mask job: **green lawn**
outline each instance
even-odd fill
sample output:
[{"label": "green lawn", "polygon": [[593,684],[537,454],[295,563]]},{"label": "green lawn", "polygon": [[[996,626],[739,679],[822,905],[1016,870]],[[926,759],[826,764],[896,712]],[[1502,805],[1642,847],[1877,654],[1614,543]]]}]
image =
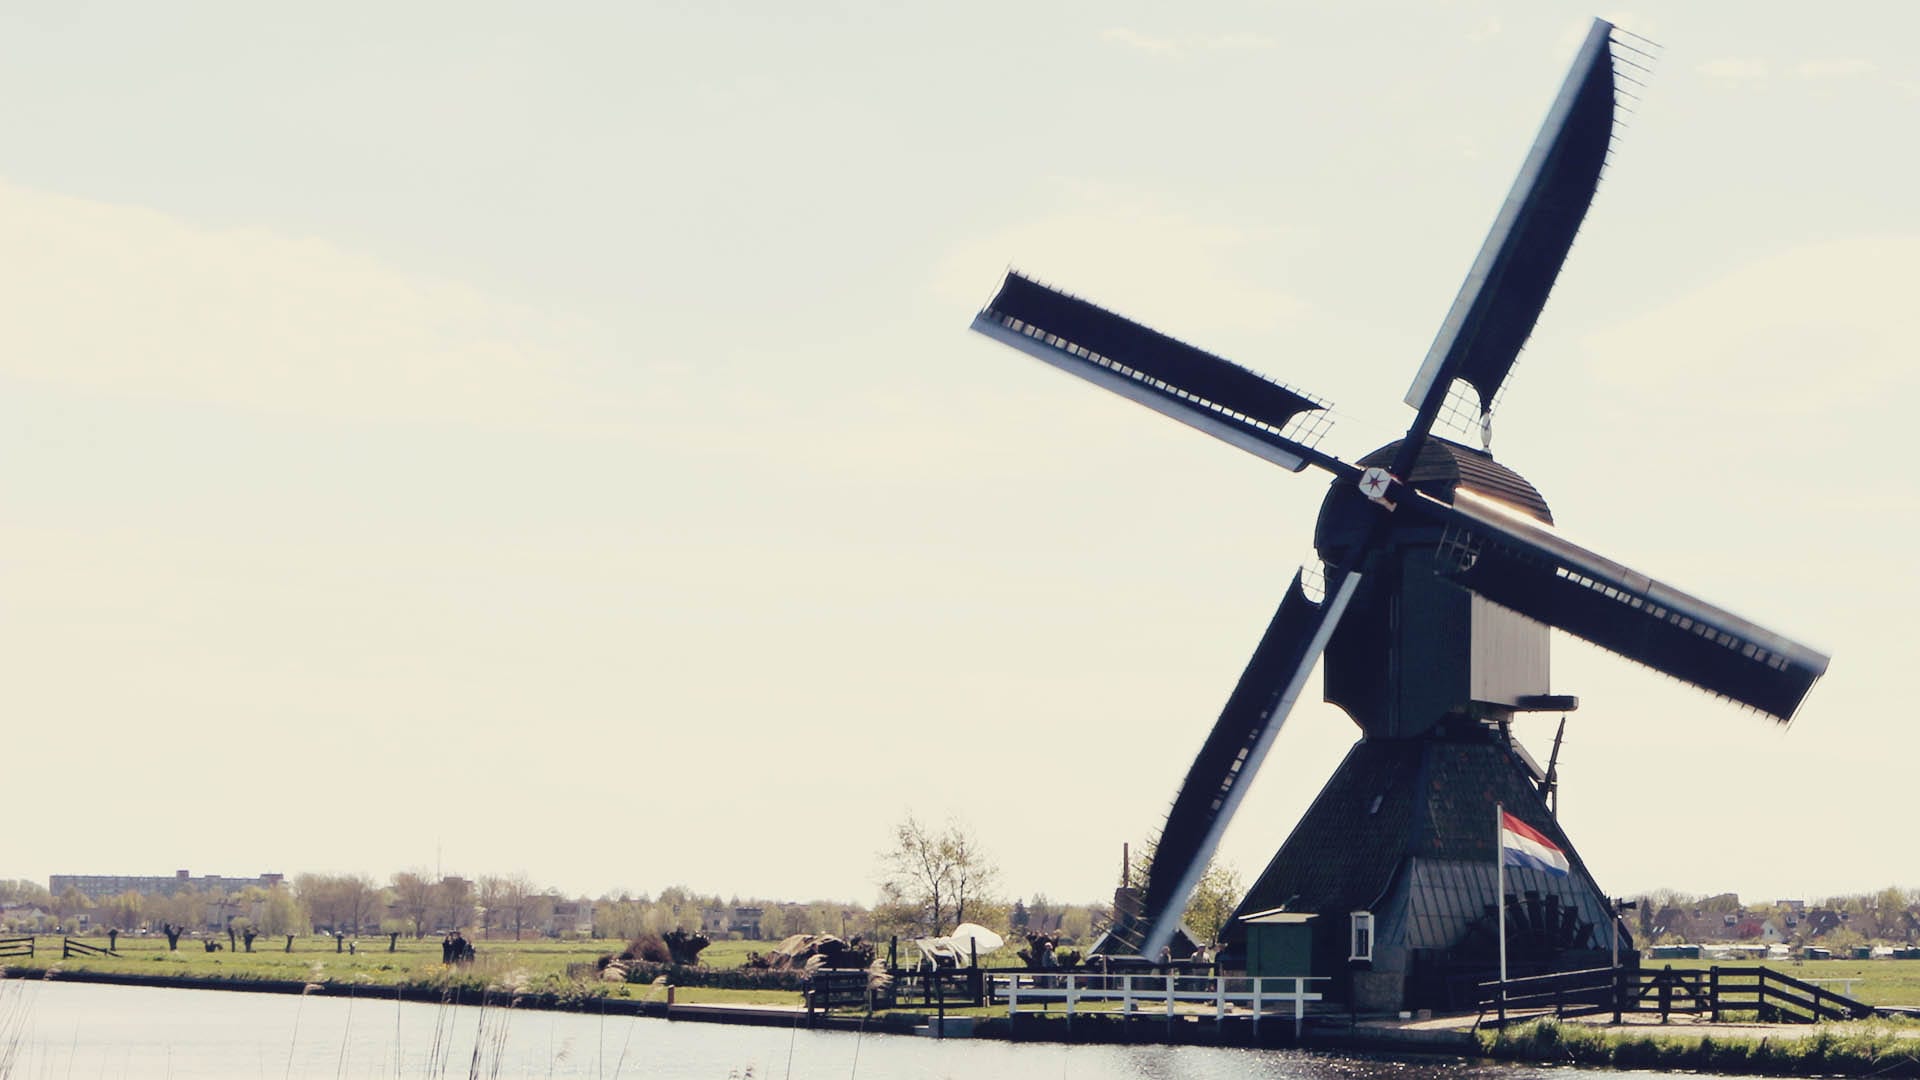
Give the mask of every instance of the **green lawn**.
[{"label": "green lawn", "polygon": [[[622,951],[626,943],[612,940],[563,941],[501,937],[474,939],[477,956],[472,966],[449,969],[441,963],[440,937],[400,938],[391,953],[385,935],[352,939],[353,952],[338,951],[331,936],[299,936],[287,952],[285,939],[256,938],[254,952],[206,951],[200,939],[182,939],[178,951],[169,951],[164,937],[122,934],[119,939],[119,957],[61,957],[61,936],[47,934],[37,938],[35,956],[0,959],[0,965],[31,973],[48,971],[90,971],[232,979],[287,980],[374,985],[435,982],[449,976],[493,986],[554,990],[565,984],[568,967]],[[780,991],[715,990],[683,987],[678,989],[676,1001],[799,1004],[800,994]],[[743,965],[749,953],[770,949],[768,942],[718,941],[700,955],[704,967],[730,970]],[[646,985],[616,986],[611,988],[619,996],[646,997],[652,990]],[[105,947],[105,936],[75,939]]]},{"label": "green lawn", "polygon": [[[1642,960],[1642,970],[1658,970],[1669,965],[1676,970],[1705,969],[1714,966],[1724,969],[1735,968],[1766,967],[1797,979],[1819,983],[1823,989],[1875,1005],[1920,1005],[1920,960],[1848,960],[1780,961]],[[1856,979],[1849,991],[1843,979]]]},{"label": "green lawn", "polygon": [[[199,940],[183,939],[177,951],[169,951],[164,936],[120,935],[118,957],[61,957],[61,937],[38,937],[35,956],[8,958],[0,963],[29,970],[98,971],[243,979],[293,980],[379,984],[433,980],[449,970],[442,963],[439,937],[401,938],[391,953],[385,936],[353,940],[354,952],[336,951],[334,938],[317,936],[295,937],[292,952],[286,951],[286,939],[256,938],[254,952],[206,951]],[[463,972],[493,985],[523,986],[563,977],[569,964],[587,962],[620,947],[605,941],[510,940],[497,938],[476,940],[477,961]],[[107,945],[105,936],[85,939],[89,944]]]}]

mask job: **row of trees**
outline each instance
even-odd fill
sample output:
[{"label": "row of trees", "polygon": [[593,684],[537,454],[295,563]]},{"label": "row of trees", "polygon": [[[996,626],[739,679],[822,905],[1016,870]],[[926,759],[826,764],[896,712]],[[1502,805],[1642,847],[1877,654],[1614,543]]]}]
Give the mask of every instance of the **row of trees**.
[{"label": "row of trees", "polygon": [[[437,879],[422,869],[394,873],[384,885],[367,875],[302,874],[274,889],[250,888],[224,895],[187,888],[166,896],[132,892],[96,901],[71,888],[56,897],[40,884],[23,879],[0,880],[0,906],[8,929],[43,930],[77,925],[83,914],[90,925],[127,931],[169,923],[190,928],[253,930],[266,935],[338,930],[344,933],[397,932],[417,937],[457,928],[480,936],[541,934],[556,928],[556,911],[565,912],[564,930],[626,941],[644,934],[702,930],[716,911],[730,921],[735,908],[759,908],[761,936],[776,939],[795,933],[872,934],[876,930],[871,911],[862,905],[828,901],[797,903],[721,897],[675,886],[655,896],[624,894],[569,898],[552,889],[543,889],[525,874]],[[44,911],[47,925],[34,925]]]}]

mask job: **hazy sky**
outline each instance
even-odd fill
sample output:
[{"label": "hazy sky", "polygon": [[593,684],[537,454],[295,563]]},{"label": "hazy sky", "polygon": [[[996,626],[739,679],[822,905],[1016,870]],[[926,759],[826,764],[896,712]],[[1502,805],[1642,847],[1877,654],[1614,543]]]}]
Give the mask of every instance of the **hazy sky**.
[{"label": "hazy sky", "polygon": [[[903,815],[965,820],[1002,864],[1007,892],[1091,900],[1112,888],[1121,843],[1153,830],[1310,540],[1323,481],[1282,471],[965,331],[1009,263],[1334,401],[1339,419],[1323,448],[1351,459],[1400,433],[1404,394],[1594,11],[1565,2],[1423,4],[611,4],[49,5],[0,17],[0,750],[9,821],[0,874],[359,871],[525,872],[572,892],[687,884],[724,893],[873,898],[876,856]],[[1496,423],[1495,453],[1541,487],[1565,530],[1607,554],[1834,654],[1833,668],[1789,730],[1567,638],[1555,638],[1555,687],[1583,698],[1563,751],[1562,821],[1606,890],[1734,888],[1758,900],[1920,883],[1911,836],[1920,753],[1910,698],[1920,493],[1910,475],[1919,312],[1920,5],[1725,2],[1600,12],[1666,47]],[[1294,713],[1223,847],[1250,880],[1358,733],[1318,700]],[[1522,732],[1544,753],[1549,719]]]}]

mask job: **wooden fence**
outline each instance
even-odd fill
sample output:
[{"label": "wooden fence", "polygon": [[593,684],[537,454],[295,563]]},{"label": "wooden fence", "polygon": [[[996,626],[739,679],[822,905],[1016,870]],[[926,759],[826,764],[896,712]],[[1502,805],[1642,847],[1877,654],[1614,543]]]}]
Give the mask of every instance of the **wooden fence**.
[{"label": "wooden fence", "polygon": [[111,947],[94,945],[71,938],[62,938],[62,955],[63,959],[76,956],[87,957],[116,957],[120,955]]},{"label": "wooden fence", "polygon": [[1762,1020],[1794,1022],[1860,1018],[1876,1015],[1875,1007],[1765,967],[1717,967],[1676,970],[1669,966],[1662,969],[1602,968],[1477,983],[1477,1004],[1482,1025],[1491,1011],[1497,1024],[1505,1025],[1514,1011],[1526,1018],[1549,1014],[1559,1019],[1612,1012],[1615,1023],[1626,1013],[1658,1013],[1664,1021],[1674,1014],[1703,1015],[1717,1022],[1728,1012],[1754,1011]]},{"label": "wooden fence", "polygon": [[0,957],[26,956],[30,957],[35,955],[35,938],[29,934],[17,936],[0,937]]},{"label": "wooden fence", "polygon": [[1182,974],[1056,974],[1010,971],[989,974],[987,995],[991,1004],[1006,1001],[1009,1019],[1019,1015],[1023,1006],[1045,1010],[1053,1002],[1062,1002],[1070,1019],[1081,1002],[1119,1003],[1117,1015],[1124,1019],[1173,1019],[1177,1014],[1209,1015],[1219,1024],[1230,1018],[1249,1020],[1256,1032],[1263,1016],[1291,1017],[1297,1038],[1303,1025],[1307,1003],[1320,1001],[1323,996],[1306,985],[1322,978],[1222,976]]}]

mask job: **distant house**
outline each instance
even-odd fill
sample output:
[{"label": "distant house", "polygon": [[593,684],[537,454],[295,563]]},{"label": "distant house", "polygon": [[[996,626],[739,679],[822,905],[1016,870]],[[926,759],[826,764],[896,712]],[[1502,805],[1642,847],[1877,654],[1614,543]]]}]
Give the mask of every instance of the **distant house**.
[{"label": "distant house", "polygon": [[552,913],[545,931],[550,935],[591,935],[593,928],[593,905],[590,901],[568,900],[556,900],[552,906]]},{"label": "distant house", "polygon": [[760,940],[762,936],[762,922],[765,912],[762,907],[740,906],[716,906],[702,909],[701,931],[711,938],[717,938],[736,935],[747,940]]},{"label": "distant house", "polygon": [[762,936],[761,924],[765,909],[758,907],[737,906],[732,909],[730,931],[739,934],[747,940],[760,940]]}]

